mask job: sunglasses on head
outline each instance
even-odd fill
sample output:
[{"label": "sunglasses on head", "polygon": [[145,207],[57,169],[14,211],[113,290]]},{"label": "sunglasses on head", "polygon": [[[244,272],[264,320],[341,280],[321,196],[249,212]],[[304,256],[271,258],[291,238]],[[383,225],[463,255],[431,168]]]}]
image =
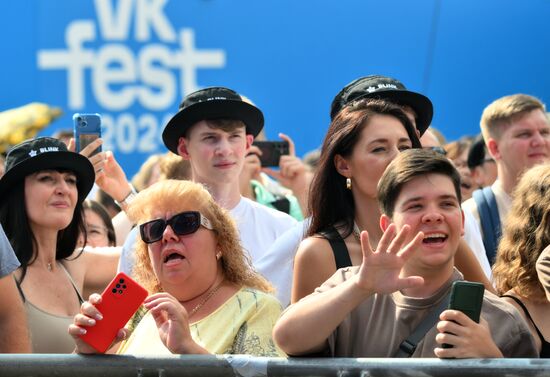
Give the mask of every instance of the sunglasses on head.
[{"label": "sunglasses on head", "polygon": [[214,230],[210,221],[199,212],[195,211],[186,211],[175,215],[167,220],[161,219],[157,219],[149,221],[140,225],[140,232],[142,240],[148,244],[156,242],[162,239],[165,228],[169,225],[176,234],[181,236],[194,233],[199,229],[201,225],[210,230]]}]

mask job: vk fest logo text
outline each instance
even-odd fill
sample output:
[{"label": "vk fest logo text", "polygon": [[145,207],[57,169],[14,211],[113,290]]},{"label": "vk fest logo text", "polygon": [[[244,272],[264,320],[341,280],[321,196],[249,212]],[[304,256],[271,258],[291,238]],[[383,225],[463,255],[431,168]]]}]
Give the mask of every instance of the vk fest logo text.
[{"label": "vk fest logo text", "polygon": [[[92,20],[75,20],[68,24],[65,30],[66,49],[44,49],[38,51],[38,68],[45,70],[65,70],[67,74],[67,96],[69,109],[75,112],[90,112],[86,107],[86,93],[88,84],[97,103],[103,108],[102,119],[103,138],[106,148],[126,153],[156,153],[160,140],[160,134],[183,96],[198,89],[197,80],[197,69],[211,68],[223,68],[225,64],[225,52],[220,49],[196,49],[194,39],[194,30],[187,28],[180,29],[178,34],[164,13],[165,0],[95,0],[98,25]],[[132,18],[134,19],[134,41],[144,44],[139,51],[132,51],[124,42],[129,41]],[[137,102],[147,111],[139,116],[124,111]],[[86,48],[85,43],[98,41],[98,32],[105,43],[96,49]],[[151,43],[153,32],[162,43]],[[156,114],[167,110],[171,111],[157,118]],[[86,77],[90,77],[92,82],[86,83]]]}]

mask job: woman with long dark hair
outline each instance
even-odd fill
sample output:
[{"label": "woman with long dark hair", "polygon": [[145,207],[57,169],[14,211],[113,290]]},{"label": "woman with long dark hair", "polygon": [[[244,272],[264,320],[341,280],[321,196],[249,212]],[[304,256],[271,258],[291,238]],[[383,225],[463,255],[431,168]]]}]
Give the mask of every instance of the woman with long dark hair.
[{"label": "woman with long dark hair", "polygon": [[98,254],[90,252],[75,251],[80,233],[86,235],[83,217],[82,203],[94,183],[94,168],[87,158],[76,153],[68,151],[64,143],[48,136],[25,141],[13,147],[7,155],[5,175],[0,179],[0,222],[21,264],[14,276],[25,306],[32,343],[32,351],[36,353],[71,353],[74,348],[74,342],[67,332],[68,325],[79,310],[82,300],[81,293],[85,284],[106,285],[116,272],[117,254]]},{"label": "woman with long dark hair", "polygon": [[342,109],[334,119],[325,137],[318,166],[311,185],[309,209],[313,219],[304,240],[300,244],[295,258],[292,297],[293,302],[310,293],[332,275],[338,268],[360,264],[362,257],[359,238],[360,231],[367,230],[374,249],[383,233],[379,225],[380,212],[376,196],[378,181],[389,163],[403,150],[421,147],[415,128],[401,107],[383,100],[371,99],[361,99]]}]

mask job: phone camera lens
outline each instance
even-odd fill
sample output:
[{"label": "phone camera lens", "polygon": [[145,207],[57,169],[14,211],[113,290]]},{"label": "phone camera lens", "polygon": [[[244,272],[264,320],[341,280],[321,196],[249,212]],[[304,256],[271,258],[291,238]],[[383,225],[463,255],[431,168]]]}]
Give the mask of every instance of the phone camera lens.
[{"label": "phone camera lens", "polygon": [[121,287],[120,284],[116,284],[116,288],[120,288]]},{"label": "phone camera lens", "polygon": [[124,279],[120,278],[122,279],[119,279],[119,283],[123,284],[124,283]]},{"label": "phone camera lens", "polygon": [[122,288],[125,289],[128,287],[126,285],[122,285]]},{"label": "phone camera lens", "polygon": [[87,122],[86,121],[82,121],[81,123],[82,127],[86,127],[87,126]]},{"label": "phone camera lens", "polygon": [[117,289],[115,288],[113,288],[112,291],[112,293],[117,293]]},{"label": "phone camera lens", "polygon": [[124,292],[122,290],[118,290],[118,293],[121,294]]},{"label": "phone camera lens", "polygon": [[82,119],[81,117],[77,117],[76,119],[79,123]]}]

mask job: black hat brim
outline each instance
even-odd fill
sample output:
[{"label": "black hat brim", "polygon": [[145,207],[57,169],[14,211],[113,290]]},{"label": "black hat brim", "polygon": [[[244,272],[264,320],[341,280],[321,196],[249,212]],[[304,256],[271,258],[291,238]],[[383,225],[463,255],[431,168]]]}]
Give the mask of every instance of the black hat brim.
[{"label": "black hat brim", "polygon": [[415,111],[417,116],[416,121],[416,127],[422,136],[426,130],[430,126],[433,116],[433,106],[431,101],[425,96],[418,93],[405,90],[397,90],[393,89],[391,90],[381,90],[371,93],[366,93],[354,99],[355,100],[366,98],[373,98],[386,99],[399,104],[410,106]]},{"label": "black hat brim", "polygon": [[255,137],[262,130],[264,123],[264,118],[262,112],[254,106],[246,102],[235,100],[226,100],[213,100],[197,103],[181,110],[170,119],[162,134],[162,138],[167,148],[174,153],[178,154],[177,148],[179,139],[191,126],[200,121],[214,119],[231,119],[240,120],[245,123],[247,134],[251,134]]},{"label": "black hat brim", "polygon": [[74,172],[77,177],[78,200],[83,201],[86,197],[92,188],[95,180],[95,172],[92,164],[87,158],[77,153],[66,151],[60,151],[56,152],[51,152],[43,153],[35,157],[27,159],[12,167],[4,174],[0,180],[0,197],[4,199],[7,192],[20,181],[30,174],[43,170],[54,169],[63,169]]}]

